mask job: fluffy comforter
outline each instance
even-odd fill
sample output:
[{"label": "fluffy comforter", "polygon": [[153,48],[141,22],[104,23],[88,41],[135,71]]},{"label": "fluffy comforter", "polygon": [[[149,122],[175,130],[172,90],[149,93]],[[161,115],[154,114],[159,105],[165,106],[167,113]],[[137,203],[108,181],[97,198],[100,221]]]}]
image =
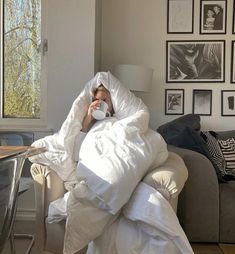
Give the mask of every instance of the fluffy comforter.
[{"label": "fluffy comforter", "polygon": [[[143,102],[127,89],[109,72],[100,72],[90,81],[86,85],[84,89],[75,101],[66,120],[58,133],[36,141],[33,145],[38,147],[45,146],[49,151],[31,158],[33,162],[46,164],[56,171],[61,178],[65,181],[69,194],[67,202],[67,217],[64,247],[64,254],[70,254],[75,253],[91,242],[95,240],[89,247],[88,254],[100,253],[105,254],[134,253],[138,254],[153,253],[155,248],[159,247],[160,253],[192,253],[186,238],[171,207],[157,191],[143,183],[139,184],[144,175],[150,170],[162,164],[167,158],[168,154],[165,142],[159,134],[148,128],[149,112]],[[100,85],[104,85],[110,92],[115,113],[114,117],[108,118],[102,121],[97,121],[87,135],[80,149],[78,163],[75,159],[76,141],[80,133],[82,121],[92,100],[91,94],[92,90]],[[133,245],[128,247],[128,237],[123,237],[128,230],[133,231],[131,235],[141,236],[141,244],[145,249],[137,248]],[[109,246],[105,238],[110,230],[109,236]]]}]

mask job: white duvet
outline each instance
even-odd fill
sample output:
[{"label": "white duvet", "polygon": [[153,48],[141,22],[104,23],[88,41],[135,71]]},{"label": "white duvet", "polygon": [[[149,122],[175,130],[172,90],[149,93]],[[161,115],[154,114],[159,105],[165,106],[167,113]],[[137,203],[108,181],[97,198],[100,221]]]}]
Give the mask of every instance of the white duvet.
[{"label": "white duvet", "polygon": [[[56,171],[65,182],[70,193],[67,199],[67,217],[64,247],[64,254],[73,254],[91,242],[96,239],[90,246],[88,252],[90,254],[101,254],[156,253],[151,250],[153,241],[157,244],[167,246],[171,252],[160,251],[159,253],[193,253],[172,209],[157,193],[153,188],[149,193],[149,186],[139,183],[144,175],[150,170],[162,164],[167,158],[168,154],[165,142],[159,134],[148,128],[149,112],[143,102],[127,89],[109,72],[100,72],[90,81],[86,85],[84,89],[75,101],[67,118],[58,133],[44,138],[35,142],[34,146],[44,146],[48,147],[48,152],[31,158],[33,162],[46,164]],[[84,116],[91,101],[91,91],[100,85],[104,85],[110,92],[115,113],[114,117],[97,122],[88,133],[82,144],[79,155],[79,163],[75,159],[74,148],[77,139],[80,134],[81,124]],[[131,246],[124,250],[125,242],[128,238],[122,238],[122,231],[126,233],[127,227],[135,235],[141,234],[148,251],[139,250],[134,252]],[[108,235],[113,238],[108,247],[106,239],[98,241],[110,230],[115,233]],[[138,199],[147,205],[144,211],[139,211]],[[148,196],[151,192],[155,192],[152,196],[158,197],[155,203],[150,201]],[[105,252],[98,249],[107,248],[112,248],[114,252]],[[145,210],[149,212],[148,216],[138,217],[138,213],[144,215]],[[156,223],[147,220],[151,213]],[[120,212],[125,204],[124,215]],[[117,228],[120,230],[112,230]]]}]

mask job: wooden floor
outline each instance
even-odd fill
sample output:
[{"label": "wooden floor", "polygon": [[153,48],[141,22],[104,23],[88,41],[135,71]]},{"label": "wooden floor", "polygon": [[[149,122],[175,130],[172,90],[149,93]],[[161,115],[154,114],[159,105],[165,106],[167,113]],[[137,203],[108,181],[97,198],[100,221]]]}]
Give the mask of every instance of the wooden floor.
[{"label": "wooden floor", "polygon": [[[235,244],[218,244],[220,245],[214,244],[192,244],[192,247],[195,254],[235,254]],[[17,239],[15,243],[16,243],[16,254],[25,254],[25,252],[27,248],[29,242],[26,240],[19,240]],[[5,249],[2,254],[8,254],[10,253],[10,249],[8,244],[7,244]],[[31,252],[31,254],[38,254],[36,250],[33,248]]]},{"label": "wooden floor", "polygon": [[[235,254],[235,244],[212,244],[196,243],[198,244],[193,243],[192,246],[193,250],[195,254]],[[33,234],[35,229],[34,223],[32,222],[24,221],[26,222],[17,222],[16,225],[16,233],[29,233]],[[26,240],[22,239],[21,240],[17,239],[15,242],[16,246],[16,254],[25,254],[25,252],[29,243],[29,240],[25,239]],[[10,252],[9,244],[7,243],[4,250],[2,254],[9,254]],[[37,254],[37,250],[33,248],[31,252],[31,254]]]},{"label": "wooden floor", "polygon": [[222,249],[224,254],[235,254],[235,244],[220,244],[220,248]]},{"label": "wooden floor", "polygon": [[235,244],[192,244],[192,247],[195,254],[235,254]]},{"label": "wooden floor", "polygon": [[[214,244],[192,244],[193,250],[195,254],[235,254],[235,244],[233,245],[225,244],[227,245],[222,244],[218,245]],[[28,241],[26,240],[16,240],[16,254],[24,254],[26,250],[28,245]],[[10,253],[10,249],[8,245],[9,244],[7,244],[5,249],[2,254],[8,254]],[[33,248],[31,252],[31,254],[36,254],[36,250]]]}]

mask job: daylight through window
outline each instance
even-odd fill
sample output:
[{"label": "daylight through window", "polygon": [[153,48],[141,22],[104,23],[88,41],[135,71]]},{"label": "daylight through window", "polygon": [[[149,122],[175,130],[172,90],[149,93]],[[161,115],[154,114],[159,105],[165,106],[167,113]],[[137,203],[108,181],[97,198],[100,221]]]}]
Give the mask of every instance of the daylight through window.
[{"label": "daylight through window", "polygon": [[3,54],[2,59],[3,64],[2,75],[2,118],[36,119],[40,119],[41,115],[41,76],[42,72],[41,49],[41,0],[3,0],[2,5],[3,3],[2,11],[3,15],[2,22],[2,36],[3,40],[2,49]]}]

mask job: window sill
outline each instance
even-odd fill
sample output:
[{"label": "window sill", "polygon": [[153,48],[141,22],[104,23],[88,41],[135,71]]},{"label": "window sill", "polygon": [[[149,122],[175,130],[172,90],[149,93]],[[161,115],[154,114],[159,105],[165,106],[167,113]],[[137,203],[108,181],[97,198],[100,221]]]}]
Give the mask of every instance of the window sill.
[{"label": "window sill", "polygon": [[53,133],[53,129],[49,128],[42,127],[26,126],[28,127],[24,126],[18,126],[6,127],[2,126],[2,128],[0,125],[0,132],[10,132],[8,131],[16,132],[20,132],[18,131],[25,132],[44,132]]}]

